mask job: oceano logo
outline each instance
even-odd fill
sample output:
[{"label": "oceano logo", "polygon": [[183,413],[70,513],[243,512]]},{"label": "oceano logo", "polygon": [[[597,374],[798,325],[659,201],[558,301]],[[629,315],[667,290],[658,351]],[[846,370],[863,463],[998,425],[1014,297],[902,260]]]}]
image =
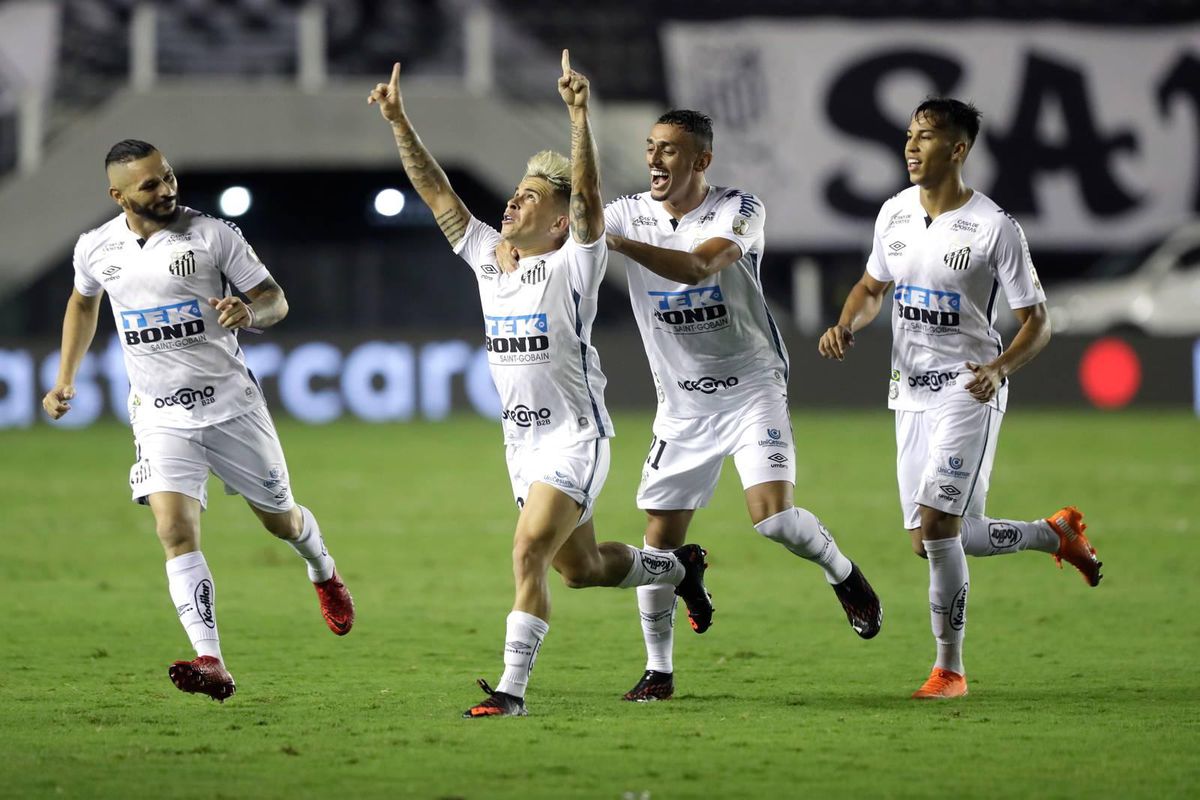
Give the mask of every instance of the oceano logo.
[{"label": "oceano logo", "polygon": [[155,407],[160,409],[172,406],[179,406],[190,411],[196,404],[209,405],[215,402],[215,390],[213,386],[206,386],[201,389],[186,387],[179,389],[170,396],[163,398],[156,398],[154,402]]},{"label": "oceano logo", "polygon": [[689,392],[696,391],[706,394],[711,394],[721,389],[730,388],[737,386],[739,382],[735,375],[723,380],[705,376],[695,380],[686,380],[677,382],[679,387],[684,390]]},{"label": "oceano logo", "polygon": [[505,409],[501,419],[513,422],[520,427],[526,428],[535,425],[542,426],[550,424],[551,412],[548,408],[532,409],[522,404],[510,409]]}]

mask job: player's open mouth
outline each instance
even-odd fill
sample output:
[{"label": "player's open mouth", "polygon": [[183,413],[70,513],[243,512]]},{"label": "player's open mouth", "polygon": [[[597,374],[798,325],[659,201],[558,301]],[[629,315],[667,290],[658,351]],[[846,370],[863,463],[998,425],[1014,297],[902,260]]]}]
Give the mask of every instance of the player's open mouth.
[{"label": "player's open mouth", "polygon": [[914,171],[919,168],[921,163],[918,159],[907,159],[906,164],[908,171]]},{"label": "player's open mouth", "polygon": [[510,224],[514,221],[512,216],[508,214],[502,215],[501,221],[502,225],[505,224]]},{"label": "player's open mouth", "polygon": [[669,174],[667,171],[659,169],[650,169],[651,184],[652,188],[658,189],[666,185],[669,179]]}]

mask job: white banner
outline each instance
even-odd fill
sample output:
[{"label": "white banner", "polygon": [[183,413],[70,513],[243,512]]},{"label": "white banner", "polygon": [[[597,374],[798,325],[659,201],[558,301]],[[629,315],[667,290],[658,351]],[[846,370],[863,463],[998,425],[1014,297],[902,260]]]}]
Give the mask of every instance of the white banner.
[{"label": "white banner", "polygon": [[714,117],[715,145],[710,181],[756,192],[768,208],[768,243],[797,247],[867,247],[870,227],[882,201],[908,184],[901,153],[910,113],[930,93],[974,102],[983,113],[983,128],[964,169],[967,183],[989,195],[1021,222],[1033,247],[1097,249],[1135,245],[1200,214],[1200,25],[1129,29],[1060,24],[826,22],[757,19],[714,23],[667,23],[662,33],[671,99],[675,106],[703,111]]}]

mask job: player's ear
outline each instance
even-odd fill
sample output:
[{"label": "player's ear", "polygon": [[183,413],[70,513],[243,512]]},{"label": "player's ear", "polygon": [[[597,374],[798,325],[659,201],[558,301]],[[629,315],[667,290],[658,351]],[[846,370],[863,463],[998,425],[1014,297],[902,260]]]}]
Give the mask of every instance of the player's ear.
[{"label": "player's ear", "polygon": [[710,166],[712,159],[712,152],[705,150],[699,154],[694,163],[694,170],[698,172],[705,172]]},{"label": "player's ear", "polygon": [[124,208],[123,197],[119,189],[110,185],[109,191],[109,195],[118,206]]}]

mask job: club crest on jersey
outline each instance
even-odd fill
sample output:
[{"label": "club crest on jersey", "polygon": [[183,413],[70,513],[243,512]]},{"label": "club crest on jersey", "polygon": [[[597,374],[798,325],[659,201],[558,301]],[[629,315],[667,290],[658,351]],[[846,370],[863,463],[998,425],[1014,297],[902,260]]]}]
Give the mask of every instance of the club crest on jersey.
[{"label": "club crest on jersey", "polygon": [[179,277],[187,277],[193,275],[196,270],[195,256],[192,250],[176,252],[169,266],[169,273],[174,276]]},{"label": "club crest on jersey", "polygon": [[961,247],[963,248],[946,253],[943,258],[944,264],[953,270],[966,270],[970,265],[970,247]]},{"label": "club crest on jersey", "polygon": [[715,285],[692,288],[675,292],[652,291],[647,293],[652,302],[652,312],[654,320],[661,324],[657,327],[677,335],[688,335],[709,332],[729,327],[731,323],[720,286]]},{"label": "club crest on jersey", "polygon": [[541,282],[546,279],[546,262],[543,258],[534,266],[521,275],[520,282],[527,285],[533,285]]}]

